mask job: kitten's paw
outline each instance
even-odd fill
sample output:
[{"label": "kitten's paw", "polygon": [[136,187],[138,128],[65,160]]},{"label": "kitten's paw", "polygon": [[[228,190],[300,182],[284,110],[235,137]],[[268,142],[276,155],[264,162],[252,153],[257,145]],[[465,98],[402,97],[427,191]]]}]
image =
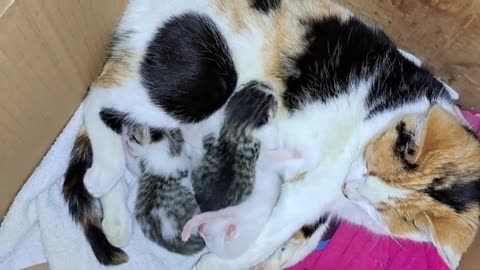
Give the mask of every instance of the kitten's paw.
[{"label": "kitten's paw", "polygon": [[187,241],[188,241],[193,230],[196,233],[200,233],[200,228],[203,229],[201,233],[205,233],[203,223],[202,213],[198,215],[194,215],[191,219],[187,221],[183,228],[181,235],[182,241],[186,242]]},{"label": "kitten's paw", "polygon": [[115,215],[116,216],[105,216],[102,222],[102,228],[108,240],[113,246],[118,247],[122,247],[126,246],[132,234],[133,221],[131,215],[127,211],[127,213]]},{"label": "kitten's paw", "polygon": [[115,166],[111,168],[104,167],[92,166],[86,173],[84,179],[84,184],[88,192],[94,197],[98,198],[110,191],[122,176],[124,172],[124,166]]},{"label": "kitten's paw", "polygon": [[237,233],[236,226],[234,224],[230,224],[227,228],[224,241],[227,243],[229,242],[236,237],[236,231]]}]

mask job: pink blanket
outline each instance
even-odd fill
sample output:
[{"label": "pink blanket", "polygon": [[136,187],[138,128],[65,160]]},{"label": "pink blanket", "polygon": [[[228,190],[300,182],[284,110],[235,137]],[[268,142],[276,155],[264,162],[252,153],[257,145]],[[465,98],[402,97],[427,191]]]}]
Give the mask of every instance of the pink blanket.
[{"label": "pink blanket", "polygon": [[[335,233],[330,241],[319,243],[318,248],[302,261],[287,270],[318,270],[322,269],[337,270],[347,270],[351,269],[360,270],[448,270],[447,266],[439,256],[434,246],[430,244],[420,243],[377,236],[359,227],[345,223],[342,223]],[[468,110],[461,110],[463,116],[470,124],[475,132],[480,135],[480,113]]]},{"label": "pink blanket", "polygon": [[318,270],[322,269],[337,270],[347,270],[351,269],[360,270],[449,270],[447,266],[438,255],[435,248],[431,245],[402,240],[392,239],[375,235],[362,228],[345,223],[342,223],[329,243],[324,249],[314,251],[300,263],[288,269],[291,270]]}]

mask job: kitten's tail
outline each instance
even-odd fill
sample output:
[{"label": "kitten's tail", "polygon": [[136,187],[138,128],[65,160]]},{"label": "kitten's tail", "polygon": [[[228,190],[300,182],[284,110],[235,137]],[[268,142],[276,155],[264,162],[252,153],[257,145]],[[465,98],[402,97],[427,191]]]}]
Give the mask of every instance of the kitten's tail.
[{"label": "kitten's tail", "polygon": [[93,154],[90,141],[85,131],[81,131],[78,135],[71,153],[69,164],[65,174],[65,179],[62,192],[70,213],[74,221],[82,227],[86,237],[95,255],[99,262],[105,265],[116,265],[124,263],[128,261],[128,255],[122,250],[110,244],[101,227],[102,211],[98,200],[91,195],[84,186],[83,178],[87,170],[92,164]]}]

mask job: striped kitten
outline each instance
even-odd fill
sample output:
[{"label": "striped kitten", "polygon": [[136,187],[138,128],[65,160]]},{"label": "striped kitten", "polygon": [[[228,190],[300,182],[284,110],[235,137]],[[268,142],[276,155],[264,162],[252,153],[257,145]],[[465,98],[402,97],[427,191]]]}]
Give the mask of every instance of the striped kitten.
[{"label": "striped kitten", "polygon": [[[394,43],[379,29],[364,23],[344,8],[329,0],[199,0],[193,1],[131,0],[112,41],[109,57],[102,73],[92,85],[85,101],[85,129],[79,136],[74,148],[64,184],[64,195],[74,220],[81,224],[98,258],[104,263],[118,263],[119,250],[112,249],[100,227],[101,220],[95,198],[117,194],[116,186],[125,168],[119,124],[105,117],[105,112],[113,109],[138,122],[156,128],[178,128],[199,127],[202,136],[218,130],[224,105],[238,86],[254,80],[265,82],[273,89],[279,108],[276,118],[282,143],[280,148],[298,152],[310,166],[302,178],[284,184],[276,206],[259,236],[245,253],[234,259],[224,260],[209,253],[197,263],[197,269],[246,269],[264,261],[306,224],[312,224],[327,212],[363,225],[375,232],[420,241],[432,242],[448,265],[454,269],[473,240],[479,221],[480,143],[454,114],[454,100],[447,89],[427,70],[414,64],[398,51]],[[110,209],[112,204],[102,202],[103,209]],[[349,200],[341,193],[345,183],[345,189]]]},{"label": "striped kitten", "polygon": [[189,174],[189,162],[185,153],[183,137],[179,129],[163,130],[152,130],[146,127],[127,127],[127,147],[130,156],[134,156],[141,173],[139,178],[138,191],[135,207],[135,217],[146,237],[169,251],[185,255],[191,255],[203,250],[205,244],[202,238],[197,235],[185,242],[180,237],[183,226],[199,209],[192,190]]}]

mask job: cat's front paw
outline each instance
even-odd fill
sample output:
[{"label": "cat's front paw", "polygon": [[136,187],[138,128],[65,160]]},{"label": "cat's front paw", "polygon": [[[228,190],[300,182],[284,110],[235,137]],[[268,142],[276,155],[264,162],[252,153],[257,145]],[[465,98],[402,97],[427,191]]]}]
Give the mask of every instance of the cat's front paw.
[{"label": "cat's front paw", "polygon": [[364,199],[360,192],[361,187],[364,185],[364,182],[358,181],[348,181],[346,182],[345,182],[342,188],[342,192],[343,194],[347,199],[357,201],[355,200],[360,200]]},{"label": "cat's front paw", "polygon": [[109,242],[114,246],[120,248],[126,246],[132,234],[133,221],[131,216],[129,212],[125,209],[126,213],[117,213],[114,215],[105,216],[102,222],[102,228]]},{"label": "cat's front paw", "polygon": [[89,169],[87,171],[84,178],[84,184],[88,192],[94,197],[98,198],[110,191],[123,175],[125,166],[122,160],[122,165],[111,166],[109,167],[93,166]]},{"label": "cat's front paw", "polygon": [[223,264],[221,259],[211,254],[206,254],[201,257],[193,267],[192,270],[241,270],[239,269],[233,268],[227,267],[229,266]]}]

